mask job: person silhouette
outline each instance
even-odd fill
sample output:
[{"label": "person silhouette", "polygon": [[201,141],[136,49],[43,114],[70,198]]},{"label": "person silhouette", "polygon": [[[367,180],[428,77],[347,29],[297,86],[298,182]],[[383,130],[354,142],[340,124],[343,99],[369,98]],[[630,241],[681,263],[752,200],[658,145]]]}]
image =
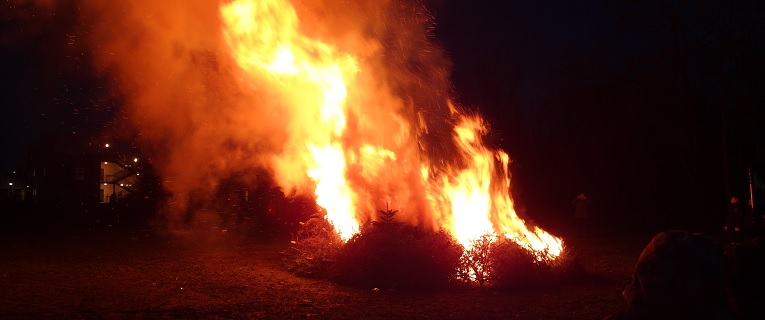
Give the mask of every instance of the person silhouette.
[{"label": "person silhouette", "polygon": [[589,199],[586,197],[585,193],[581,193],[572,201],[572,205],[574,205],[574,214],[575,218],[580,219],[587,219],[589,216],[589,207],[591,203]]},{"label": "person silhouette", "polygon": [[726,217],[726,221],[723,228],[729,241],[732,243],[738,243],[743,240],[744,230],[748,225],[748,217],[745,206],[741,204],[738,197],[734,195],[730,197],[730,200],[727,206]]},{"label": "person silhouette", "polygon": [[589,208],[592,202],[586,197],[585,193],[581,193],[571,202],[574,207],[574,213],[576,232],[581,235],[584,235],[588,233],[589,229],[587,221],[589,217]]}]

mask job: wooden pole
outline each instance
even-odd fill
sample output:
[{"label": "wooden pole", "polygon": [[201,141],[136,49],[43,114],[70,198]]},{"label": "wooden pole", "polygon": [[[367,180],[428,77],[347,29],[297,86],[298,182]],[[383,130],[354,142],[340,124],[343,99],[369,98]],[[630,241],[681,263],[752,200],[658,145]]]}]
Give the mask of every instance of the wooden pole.
[{"label": "wooden pole", "polygon": [[749,204],[753,214],[754,211],[754,203],[753,184],[752,173],[751,164],[748,168],[749,187],[750,197]]}]

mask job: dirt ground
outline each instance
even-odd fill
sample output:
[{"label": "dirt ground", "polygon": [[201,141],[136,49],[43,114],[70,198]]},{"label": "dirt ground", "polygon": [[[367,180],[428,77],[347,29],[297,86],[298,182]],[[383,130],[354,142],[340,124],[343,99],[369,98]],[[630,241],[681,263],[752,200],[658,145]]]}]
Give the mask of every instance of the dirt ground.
[{"label": "dirt ground", "polygon": [[202,244],[178,238],[160,237],[147,230],[117,230],[107,225],[96,225],[86,228],[54,224],[43,227],[27,224],[23,226],[6,225],[0,248],[0,319],[293,319],[298,318],[345,319],[601,319],[625,306],[620,294],[621,286],[627,281],[641,251],[654,234],[643,232],[628,232],[602,229],[585,235],[563,235],[569,250],[574,250],[590,276],[558,286],[518,292],[505,292],[481,289],[418,293],[347,288],[328,281],[296,277],[284,269],[281,252],[289,247],[288,241],[262,242],[220,233],[219,239]]}]

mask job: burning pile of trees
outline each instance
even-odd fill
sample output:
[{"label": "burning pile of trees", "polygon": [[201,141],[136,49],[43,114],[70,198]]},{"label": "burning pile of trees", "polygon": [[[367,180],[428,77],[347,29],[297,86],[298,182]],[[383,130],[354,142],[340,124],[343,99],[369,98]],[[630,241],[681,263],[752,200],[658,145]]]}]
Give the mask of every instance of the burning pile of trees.
[{"label": "burning pile of trees", "polygon": [[487,235],[475,240],[471,247],[465,248],[449,233],[442,231],[423,231],[395,220],[395,210],[380,211],[382,220],[370,222],[362,226],[361,231],[346,242],[342,241],[329,222],[320,215],[316,215],[302,225],[290,248],[283,252],[285,265],[290,271],[300,276],[325,278],[350,286],[366,288],[413,290],[433,290],[476,286],[503,289],[520,289],[558,284],[582,275],[584,271],[573,254],[568,251],[554,260],[541,258],[543,254],[536,253],[508,239]]}]

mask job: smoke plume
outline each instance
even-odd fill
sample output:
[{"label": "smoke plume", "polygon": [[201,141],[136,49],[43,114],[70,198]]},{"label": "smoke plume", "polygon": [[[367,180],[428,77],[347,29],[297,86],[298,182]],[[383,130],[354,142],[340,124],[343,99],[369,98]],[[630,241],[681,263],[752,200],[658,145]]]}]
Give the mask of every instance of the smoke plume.
[{"label": "smoke plume", "polygon": [[[162,217],[171,230],[184,230],[190,217],[199,212],[207,212],[210,201],[224,180],[235,177],[245,183],[257,183],[257,177],[250,168],[264,168],[270,173],[286,193],[312,194],[312,182],[295,165],[289,151],[299,143],[301,128],[311,125],[310,119],[301,119],[298,111],[289,107],[289,96],[304,94],[269,87],[265,80],[245,77],[232,57],[222,31],[221,2],[216,0],[118,1],[91,0],[78,3],[83,27],[97,70],[114,78],[114,89],[124,97],[125,114],[142,146],[146,150],[171,197],[162,211]],[[348,131],[344,136],[347,144],[354,145],[354,139],[370,139],[373,143],[394,148],[393,144],[408,146],[394,151],[405,153],[424,153],[435,163],[452,148],[447,141],[450,134],[448,64],[441,51],[431,40],[432,18],[421,6],[408,1],[335,1],[306,0],[293,2],[300,20],[301,31],[363,61],[362,73],[375,75],[359,77],[354,84],[373,94],[348,97],[355,103],[349,109]],[[427,221],[425,205],[414,200],[424,198],[416,175],[391,170],[385,177],[376,177],[375,186],[369,186],[368,179],[357,179],[360,188],[368,188],[369,208],[361,208],[371,212],[384,207],[387,195],[395,193],[413,208],[404,219],[419,225]],[[369,133],[365,121],[380,121],[377,129],[386,132],[404,132],[398,136],[381,138]],[[410,139],[405,144],[394,139]]]}]

